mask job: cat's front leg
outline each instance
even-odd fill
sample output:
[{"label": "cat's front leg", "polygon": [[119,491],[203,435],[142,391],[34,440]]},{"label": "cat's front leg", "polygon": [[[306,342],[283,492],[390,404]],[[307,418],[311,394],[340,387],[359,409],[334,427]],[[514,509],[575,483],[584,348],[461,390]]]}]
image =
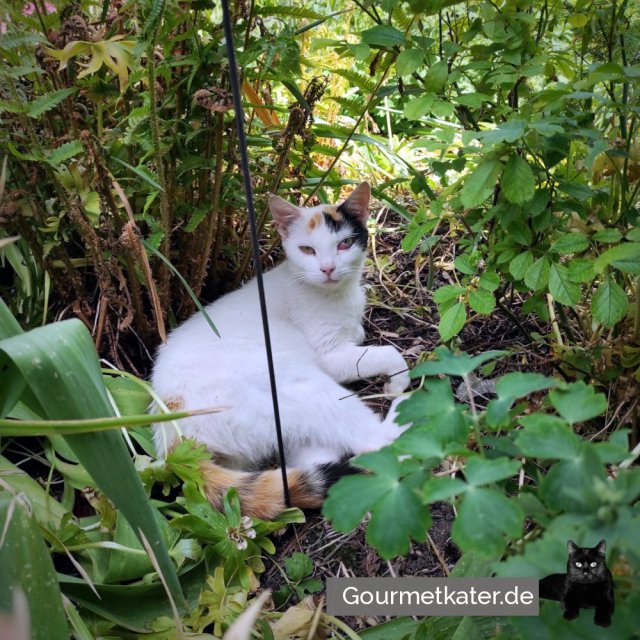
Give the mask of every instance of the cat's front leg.
[{"label": "cat's front leg", "polygon": [[385,392],[396,394],[405,390],[410,384],[407,364],[401,354],[392,346],[359,346],[349,342],[319,356],[319,364],[333,379],[340,383],[344,383],[385,375],[391,377],[385,386]]}]

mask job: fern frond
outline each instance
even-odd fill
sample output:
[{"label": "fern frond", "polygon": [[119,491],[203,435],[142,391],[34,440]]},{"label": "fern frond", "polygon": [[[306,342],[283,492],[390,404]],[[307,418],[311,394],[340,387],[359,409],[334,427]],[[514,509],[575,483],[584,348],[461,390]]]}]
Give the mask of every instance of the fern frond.
[{"label": "fern frond", "polygon": [[83,145],[79,140],[75,140],[66,143],[55,149],[50,153],[47,154],[47,162],[54,167],[58,167],[63,162],[77,155],[83,151]]},{"label": "fern frond", "polygon": [[352,69],[338,69],[333,71],[336,74],[346,79],[352,84],[365,91],[368,93],[372,93],[376,86],[376,82],[363,73]]},{"label": "fern frond", "polygon": [[63,100],[77,92],[77,88],[72,87],[53,91],[38,98],[29,103],[26,108],[26,113],[32,118],[37,118],[46,112],[54,108],[63,101]]},{"label": "fern frond", "polygon": [[356,116],[363,112],[364,106],[364,102],[358,98],[354,98],[336,97],[332,96],[330,99],[339,104],[344,112],[350,115]]}]

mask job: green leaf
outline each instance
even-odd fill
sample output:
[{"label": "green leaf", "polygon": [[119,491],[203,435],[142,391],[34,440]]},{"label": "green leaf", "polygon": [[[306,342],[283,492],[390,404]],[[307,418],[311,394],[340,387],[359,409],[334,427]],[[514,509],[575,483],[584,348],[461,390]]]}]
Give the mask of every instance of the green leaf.
[{"label": "green leaf", "polygon": [[408,101],[403,110],[403,115],[410,120],[417,120],[429,112],[435,100],[435,94],[427,93],[423,95]]},{"label": "green leaf", "polygon": [[519,419],[524,428],[517,433],[516,444],[525,456],[534,458],[553,459],[574,459],[580,452],[580,440],[564,420],[556,416],[539,413],[535,413]]},{"label": "green leaf", "polygon": [[410,373],[411,377],[446,375],[464,376],[469,374],[480,366],[485,362],[507,354],[507,351],[489,351],[472,357],[465,353],[454,354],[448,349],[444,347],[438,347],[435,352],[438,357],[438,360],[431,360],[420,364],[413,368]]},{"label": "green leaf", "polygon": [[546,257],[541,257],[529,267],[524,276],[524,283],[533,291],[539,291],[545,289],[548,283],[550,264]]},{"label": "green leaf", "polygon": [[534,261],[533,255],[531,251],[526,251],[521,253],[511,260],[509,267],[509,271],[516,280],[522,280]]},{"label": "green leaf", "polygon": [[383,559],[389,559],[408,553],[410,538],[423,541],[431,524],[431,518],[430,513],[421,503],[416,492],[405,482],[400,482],[375,504],[366,532],[367,541],[377,549]]},{"label": "green leaf", "polygon": [[442,315],[438,325],[438,329],[442,341],[446,342],[459,333],[464,326],[466,319],[466,308],[464,302],[457,302]]},{"label": "green leaf", "polygon": [[520,460],[515,460],[505,457],[490,459],[484,458],[476,455],[472,457],[467,461],[464,471],[465,477],[468,483],[473,486],[478,486],[493,483],[513,476],[518,473],[521,465]]},{"label": "green leaf", "polygon": [[[23,389],[20,399],[37,414],[51,420],[62,420],[110,417],[114,415],[106,391],[92,338],[84,324],[76,319],[52,324],[0,341],[0,406],[7,407],[7,399],[15,387],[13,383],[16,378],[22,379]],[[173,563],[160,533],[142,484],[120,433],[115,431],[106,431],[97,433],[66,436],[66,440],[80,462],[101,489],[122,512],[136,533],[145,536],[155,553],[160,568],[175,601],[181,606],[184,602]]]},{"label": "green leaf", "polygon": [[558,381],[538,373],[520,372],[512,372],[502,376],[495,387],[499,397],[506,397],[516,399],[523,397],[537,391],[545,390],[554,387],[558,385]]},{"label": "green leaf", "polygon": [[465,208],[473,208],[484,202],[493,192],[501,167],[501,163],[496,158],[489,158],[481,162],[472,173],[465,179],[464,186],[461,193],[461,199],[462,203]]},{"label": "green leaf", "polygon": [[403,33],[395,27],[388,25],[377,25],[369,29],[363,31],[361,35],[363,42],[372,46],[391,47],[402,44],[405,39]]},{"label": "green leaf", "polygon": [[636,242],[626,242],[609,249],[597,258],[594,263],[594,270],[598,273],[602,273],[606,267],[611,264],[618,269],[624,272],[635,274],[640,274],[640,243]]},{"label": "green leaf", "polygon": [[496,272],[490,271],[485,271],[481,276],[478,283],[478,286],[483,289],[489,291],[494,291],[499,288],[500,282],[500,276]]},{"label": "green leaf", "polygon": [[32,118],[37,118],[46,112],[54,108],[69,96],[73,95],[77,92],[77,88],[72,87],[52,91],[43,95],[29,103],[26,110],[27,114]]},{"label": "green leaf", "polygon": [[433,294],[433,299],[437,304],[441,304],[449,302],[458,298],[465,293],[465,289],[463,287],[456,285],[446,285],[436,290]]},{"label": "green leaf", "polygon": [[576,253],[581,253],[589,247],[589,242],[587,237],[581,233],[576,233],[572,232],[563,234],[559,239],[554,242],[550,249],[551,252],[566,255]]},{"label": "green leaf", "polygon": [[600,284],[591,301],[591,308],[594,319],[608,327],[612,327],[618,322],[624,318],[628,308],[628,299],[626,293],[612,278],[608,277]]},{"label": "green leaf", "polygon": [[503,172],[501,184],[502,190],[506,198],[512,203],[521,205],[533,199],[535,192],[535,177],[530,166],[524,159],[517,155],[513,155],[508,159]]},{"label": "green leaf", "polygon": [[469,306],[475,311],[483,315],[490,315],[496,306],[495,297],[490,293],[481,289],[471,292],[469,296]]},{"label": "green leaf", "polygon": [[436,94],[442,91],[447,81],[448,75],[448,64],[446,60],[441,60],[430,66],[426,74],[424,84],[427,90]]},{"label": "green leaf", "polygon": [[[608,244],[618,243],[622,238],[622,234],[618,229],[614,228],[606,228],[593,234],[592,238],[599,243]],[[634,238],[630,238],[627,234],[628,239],[632,240]]]},{"label": "green leaf", "polygon": [[399,76],[404,76],[412,74],[415,71],[421,66],[424,60],[424,51],[420,49],[414,48],[412,49],[406,49],[399,54],[396,63],[396,69]]},{"label": "green leaf", "polygon": [[605,470],[596,453],[593,445],[589,446],[583,446],[578,455],[571,459],[562,460],[552,466],[540,482],[539,496],[542,501],[552,509],[574,513],[581,512],[592,515],[602,503],[600,498],[594,494],[594,487],[606,478]]},{"label": "green leaf", "polygon": [[464,551],[475,551],[480,555],[488,557],[500,554],[505,549],[504,533],[511,538],[518,538],[522,533],[522,527],[524,516],[522,509],[518,503],[507,498],[503,493],[491,488],[477,488],[473,487],[465,495],[452,528],[452,536],[455,543]]},{"label": "green leaf", "polygon": [[[39,527],[26,502],[18,496],[13,496],[6,491],[0,491],[0,568],[0,610],[3,620],[0,624],[4,637],[22,637],[17,633],[13,636],[4,614],[13,610],[13,616],[19,615],[19,606],[24,603],[27,610],[23,612],[27,619],[26,628],[31,627],[28,637],[34,640],[64,640],[70,637],[59,587],[51,557],[42,537]],[[20,628],[17,622],[14,630]]]},{"label": "green leaf", "polygon": [[559,389],[552,391],[549,395],[551,402],[561,416],[571,424],[583,422],[602,414],[607,408],[607,399],[604,394],[596,392],[593,386],[590,386],[581,381],[569,385],[566,389]]},{"label": "green leaf", "polygon": [[551,295],[560,303],[569,306],[575,306],[579,300],[581,295],[581,289],[579,285],[571,281],[568,269],[564,266],[556,263],[551,263],[549,274],[549,280],[548,284]]},{"label": "green leaf", "polygon": [[336,530],[344,532],[351,531],[362,519],[367,512],[371,510],[378,499],[394,487],[396,483],[392,478],[384,477],[377,475],[368,475],[366,476],[348,476],[341,479],[330,488],[322,510],[323,514],[332,524]]},{"label": "green leaf", "polygon": [[289,578],[294,581],[298,582],[302,580],[313,573],[314,567],[312,560],[306,553],[296,552],[284,560],[286,572]]},{"label": "green leaf", "polygon": [[451,499],[456,496],[464,494],[471,486],[458,478],[447,477],[434,477],[428,480],[423,489],[423,501],[426,503],[438,502]]},{"label": "green leaf", "polygon": [[323,19],[325,16],[321,13],[310,8],[289,6],[261,6],[256,8],[256,14],[263,16],[284,16],[317,20]]},{"label": "green leaf", "polygon": [[47,162],[54,168],[59,166],[63,162],[83,152],[83,145],[79,140],[75,140],[63,144],[50,152],[47,153]]}]

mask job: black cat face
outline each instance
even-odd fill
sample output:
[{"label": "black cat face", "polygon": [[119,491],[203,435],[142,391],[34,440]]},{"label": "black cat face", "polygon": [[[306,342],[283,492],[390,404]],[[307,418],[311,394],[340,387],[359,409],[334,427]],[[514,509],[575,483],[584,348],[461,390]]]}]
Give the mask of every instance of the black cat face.
[{"label": "black cat face", "polygon": [[596,547],[590,548],[583,548],[579,547],[572,541],[568,541],[568,550],[569,554],[567,566],[567,578],[571,581],[586,583],[601,581],[607,576],[608,571],[606,566],[605,553],[605,542],[603,539]]}]

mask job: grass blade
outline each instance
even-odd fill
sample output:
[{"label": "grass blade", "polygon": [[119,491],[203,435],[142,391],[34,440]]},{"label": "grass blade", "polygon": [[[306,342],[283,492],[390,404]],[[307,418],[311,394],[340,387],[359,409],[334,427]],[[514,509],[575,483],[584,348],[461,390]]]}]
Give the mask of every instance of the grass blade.
[{"label": "grass blade", "polygon": [[[92,339],[83,322],[73,319],[37,328],[23,335],[19,335],[0,341],[0,406],[8,407],[5,389],[14,387],[11,377],[20,377],[25,387],[20,399],[37,413],[50,420],[88,419],[111,417],[114,413],[109,401]],[[159,564],[175,601],[181,605],[185,604],[175,569],[167,548],[163,541],[142,484],[120,434],[116,431],[101,431],[89,434],[67,435],[66,440],[78,459],[100,488],[121,511],[136,532],[142,531],[153,547]]]}]

